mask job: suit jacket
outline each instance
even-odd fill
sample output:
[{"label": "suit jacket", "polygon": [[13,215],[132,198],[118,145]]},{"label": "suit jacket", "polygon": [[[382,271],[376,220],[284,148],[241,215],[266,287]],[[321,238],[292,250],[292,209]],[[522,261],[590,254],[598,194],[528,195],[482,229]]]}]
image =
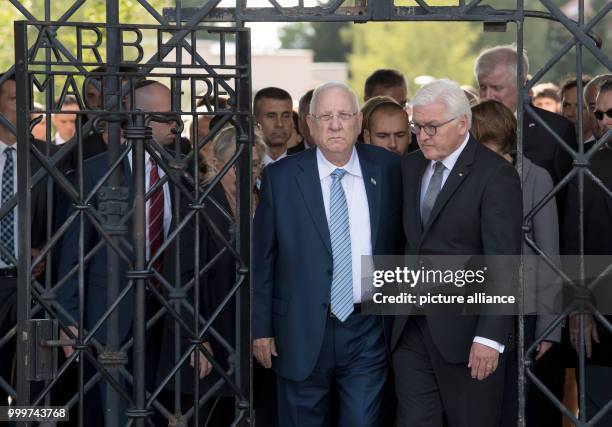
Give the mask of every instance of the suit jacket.
[{"label": "suit jacket", "polygon": [[[547,170],[553,179],[554,184],[558,183],[572,168],[572,157],[560,144],[536,119],[530,112],[525,111],[523,123],[524,141],[523,147],[524,155],[537,165]],[[539,117],[568,145],[574,149],[577,149],[575,130],[573,125],[569,120],[564,117],[533,106],[531,106]]]},{"label": "suit jacket", "polygon": [[[612,200],[600,186],[596,184],[585,173],[584,184],[584,239],[585,273],[587,285],[605,269],[610,263],[612,251]],[[565,214],[563,240],[562,239],[563,254],[570,255],[580,255],[579,212],[580,198],[577,180],[572,180],[569,186]],[[606,146],[593,156],[589,170],[602,181],[603,186],[612,192],[612,150]],[[600,344],[594,343],[592,357],[586,361],[592,364],[612,366],[612,334],[602,325],[598,325]],[[595,290],[596,302],[604,308],[604,313],[610,313],[612,303],[609,290],[612,283],[612,277],[607,276]],[[564,257],[564,266],[573,278],[579,278],[578,271],[579,266],[578,260],[573,257]],[[612,315],[607,315],[608,322],[612,322]]]},{"label": "suit jacket", "polygon": [[[88,332],[98,321],[109,306],[107,299],[107,280],[108,273],[107,258],[108,244],[103,243],[101,248],[89,255],[85,263],[84,281],[85,301],[84,311],[85,317],[85,328]],[[61,241],[59,249],[58,278],[62,281],[79,262],[79,221],[78,216],[66,231]],[[65,324],[69,325],[79,321],[78,269],[58,288],[58,301],[73,319],[60,315]],[[85,161],[83,178],[84,194],[89,195],[108,170],[108,154],[104,152]],[[120,258],[118,263],[119,275],[119,292],[122,292],[128,283],[125,276],[129,267],[128,262],[133,262],[134,256],[132,242],[133,231],[131,218],[124,223],[128,229],[125,242],[119,245],[127,258],[127,260]],[[133,314],[133,293],[130,289],[118,305],[119,321],[119,338],[121,342],[126,339],[131,329]],[[84,254],[89,254],[99,242],[104,240],[90,219],[85,216],[84,223]],[[131,168],[128,159],[124,158],[118,169],[122,175],[121,181],[128,190],[128,212],[132,208],[134,201],[134,193]],[[73,203],[64,197],[58,204],[58,209],[65,211],[57,215],[67,219],[74,210]],[[100,190],[91,199],[89,203],[98,217],[104,214],[99,209]],[[94,335],[102,344],[106,342],[106,321]],[[76,172],[70,177],[76,182]],[[174,197],[170,197],[165,203],[171,203]],[[168,262],[170,257],[164,257],[164,261]],[[65,212],[66,206],[70,206],[69,211]]]},{"label": "suit jacket", "polygon": [[[421,228],[420,207],[421,181],[426,168],[430,163],[419,150],[402,157],[402,174],[404,193],[403,221],[406,240],[406,255],[518,255],[521,249],[522,198],[520,180],[514,167],[500,156],[478,143],[471,136],[437,198],[426,225]],[[462,315],[443,313],[427,317],[427,322],[433,340],[443,357],[450,363],[463,363],[467,361],[472,343],[475,336],[491,339],[507,346],[512,343],[513,323],[511,316]],[[397,316],[394,320],[391,349],[396,346],[401,336],[408,316]],[[500,286],[506,282],[500,274],[492,279]],[[490,267],[488,273],[495,273]]]},{"label": "suit jacket", "polygon": [[[303,380],[311,373],[319,355],[329,308],[333,265],[330,236],[325,211],[317,165],[316,149],[301,152],[267,167],[264,171],[259,202],[255,217],[253,231],[253,338],[274,337],[279,354],[273,363],[278,375],[297,381]],[[357,144],[356,148],[363,175],[370,213],[372,253],[376,255],[398,254],[402,247],[401,225],[401,197],[400,157],[388,151],[371,145]]]},{"label": "suit jacket", "polygon": [[[47,241],[47,220],[49,215],[48,208],[47,190],[50,179],[46,172],[44,177],[36,183],[32,182],[32,187],[27,190],[23,190],[19,188],[17,181],[14,181],[15,195],[20,191],[29,191],[30,195],[30,215],[31,247],[41,249]],[[17,309],[16,302],[17,280],[3,280],[0,289],[0,326],[4,326],[10,328],[14,326],[16,322]],[[29,143],[45,157],[47,146],[52,157],[58,150],[58,146],[48,145],[45,142],[31,138]],[[31,177],[33,177],[41,170],[42,166],[39,160],[30,152],[30,163]],[[63,172],[68,168],[65,161],[60,160],[56,165],[57,169]],[[15,221],[19,220],[16,215]],[[17,159],[16,168],[19,160],[15,157]],[[14,149],[18,149],[16,144]],[[16,240],[19,236],[14,236]]]},{"label": "suit jacket", "polygon": [[[200,271],[215,258],[215,263],[200,274],[199,306],[201,315],[208,320],[230,292],[236,281],[237,261],[229,251],[220,254],[225,245],[224,240],[235,247],[234,222],[228,219],[231,214],[230,207],[221,184],[217,184],[211,191],[209,198],[216,201],[223,211],[211,202],[206,202],[204,210],[210,219],[210,224],[200,216],[199,233],[195,228],[195,217],[187,223],[180,233],[180,248],[176,244],[177,240],[169,247],[168,253],[180,252],[180,285],[185,286],[196,277],[194,247],[196,239],[200,242],[199,267]],[[167,314],[165,322],[162,341],[162,348],[167,350],[161,353],[158,374],[160,380],[175,366],[174,356],[175,318]],[[231,298],[212,324],[213,329],[222,336],[232,348],[235,348],[235,336],[236,318],[234,298]],[[227,371],[230,367],[230,355],[224,345],[209,332],[204,335],[211,345],[215,359]],[[194,394],[194,369],[186,363],[180,368],[181,392],[188,394]],[[221,377],[214,369],[206,378],[200,381],[200,390],[209,390]],[[181,327],[179,332],[181,339],[181,352],[187,351],[191,336]],[[177,266],[171,261],[164,270],[164,276],[173,283]],[[194,315],[183,307],[181,311],[181,317],[191,327],[194,323]],[[185,198],[180,202],[181,219],[192,209]],[[193,285],[187,294],[187,301],[195,308],[195,293]],[[175,383],[171,380],[165,388],[173,390]],[[228,387],[223,387],[219,393],[230,393]],[[216,234],[215,227],[221,235]]]},{"label": "suit jacket", "polygon": [[304,144],[304,143],[303,139],[300,143],[294,146],[287,149],[287,153],[288,155],[292,155],[300,152],[305,150],[306,148]]}]

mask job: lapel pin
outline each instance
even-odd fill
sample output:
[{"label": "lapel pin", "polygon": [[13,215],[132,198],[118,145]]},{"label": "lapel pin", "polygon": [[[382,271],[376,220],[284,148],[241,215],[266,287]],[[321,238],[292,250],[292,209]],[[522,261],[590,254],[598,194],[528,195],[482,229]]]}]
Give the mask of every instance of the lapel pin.
[{"label": "lapel pin", "polygon": [[374,185],[376,185],[376,180],[374,178],[370,178],[371,183]]},{"label": "lapel pin", "polygon": [[535,123],[529,123],[529,125],[527,126],[531,127],[535,127]]},{"label": "lapel pin", "polygon": [[464,176],[463,175],[463,173],[459,172],[458,175],[460,177]]}]

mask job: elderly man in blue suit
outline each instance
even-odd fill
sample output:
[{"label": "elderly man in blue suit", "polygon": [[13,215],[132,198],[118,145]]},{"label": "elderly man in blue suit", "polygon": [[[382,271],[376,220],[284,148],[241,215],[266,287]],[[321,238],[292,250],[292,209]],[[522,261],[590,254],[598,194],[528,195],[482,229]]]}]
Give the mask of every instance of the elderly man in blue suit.
[{"label": "elderly man in blue suit", "polygon": [[[266,368],[274,367],[278,378],[279,421],[282,426],[323,426],[332,424],[332,414],[337,414],[338,424],[344,426],[376,426],[382,424],[381,404],[388,363],[385,328],[382,317],[361,315],[361,255],[386,255],[400,253],[402,246],[400,157],[379,147],[362,144],[355,145],[362,120],[356,95],[342,83],[327,83],[314,90],[307,123],[317,146],[285,159],[264,169],[259,204],[254,220],[253,315],[253,349],[256,359]],[[339,400],[332,399],[332,384],[336,384]],[[330,407],[336,400],[339,408]]]}]

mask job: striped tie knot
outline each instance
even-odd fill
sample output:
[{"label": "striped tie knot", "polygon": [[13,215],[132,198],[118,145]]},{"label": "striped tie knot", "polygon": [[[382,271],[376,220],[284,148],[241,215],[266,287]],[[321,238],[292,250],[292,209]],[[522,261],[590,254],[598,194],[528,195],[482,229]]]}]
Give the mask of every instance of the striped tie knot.
[{"label": "striped tie knot", "polygon": [[341,168],[336,168],[331,174],[332,178],[335,180],[341,180],[343,177],[347,172],[346,170]]}]

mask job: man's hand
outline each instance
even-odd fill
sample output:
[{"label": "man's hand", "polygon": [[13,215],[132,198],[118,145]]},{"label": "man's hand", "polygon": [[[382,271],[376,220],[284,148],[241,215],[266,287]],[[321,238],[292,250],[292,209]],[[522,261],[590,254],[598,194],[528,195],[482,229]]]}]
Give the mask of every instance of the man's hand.
[{"label": "man's hand", "polygon": [[266,368],[272,368],[272,361],[271,356],[278,356],[275,345],[275,341],[274,338],[260,338],[253,341],[253,353],[256,358],[261,365]]},{"label": "man's hand", "polygon": [[[202,351],[198,351],[199,357],[199,378],[202,379],[206,377],[212,370],[213,367],[212,364],[206,357]],[[202,344],[212,356],[213,354],[212,349],[210,343],[206,342]],[[195,365],[195,352],[191,352],[190,365],[192,367],[196,366]]]},{"label": "man's hand", "polygon": [[499,352],[495,349],[477,342],[473,342],[469,356],[468,368],[471,368],[471,377],[479,380],[483,380],[492,374],[497,368],[499,360]]},{"label": "man's hand", "polygon": [[549,341],[541,341],[537,346],[536,351],[537,349],[537,353],[535,359],[535,360],[539,360],[553,345],[553,342]]},{"label": "man's hand", "polygon": [[572,347],[579,353],[580,316],[583,316],[584,320],[584,342],[586,350],[586,354],[590,359],[592,352],[592,340],[597,343],[600,343],[597,326],[591,314],[586,314],[584,315],[570,315],[570,319],[569,334]]},{"label": "man's hand", "polygon": [[[45,270],[46,264],[46,260],[44,257],[34,268],[32,272],[32,278],[35,279],[39,278],[43,273]],[[31,256],[32,260],[33,260],[40,255],[40,250],[36,248],[31,248]]]},{"label": "man's hand", "polygon": [[[74,348],[71,346],[63,346],[62,348],[66,358],[69,358],[74,352]],[[62,328],[61,330],[60,328],[59,335],[60,340],[65,341],[73,339],[67,335]],[[73,333],[75,337],[78,337],[78,330],[76,326],[72,325],[67,328]]]}]

